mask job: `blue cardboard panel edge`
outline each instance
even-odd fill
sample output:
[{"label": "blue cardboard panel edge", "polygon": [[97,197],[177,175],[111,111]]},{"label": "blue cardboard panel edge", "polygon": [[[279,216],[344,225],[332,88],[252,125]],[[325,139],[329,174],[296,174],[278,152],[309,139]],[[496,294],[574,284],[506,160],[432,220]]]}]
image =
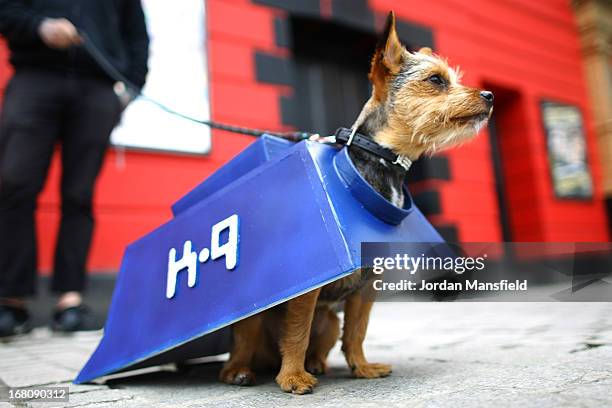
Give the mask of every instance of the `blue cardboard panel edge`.
[{"label": "blue cardboard panel edge", "polygon": [[[339,172],[337,160],[347,151],[338,151],[330,146],[304,142],[293,145],[277,144],[269,137],[258,141],[220,170],[220,175],[202,183],[183,198],[185,203],[170,221],[128,247],[125,252],[102,341],[75,381],[80,384],[105,375],[174,359],[195,358],[193,344],[202,346],[200,356],[216,354],[224,348],[218,342],[228,342],[227,325],[347,275],[360,266],[360,244],[364,241],[388,242],[413,241],[439,242],[441,238],[409,199],[399,218],[392,222],[374,210],[386,204],[379,201],[374,207],[364,204],[365,200],[381,200],[380,195],[352,175]],[[277,147],[273,155],[266,151],[266,144]],[[352,171],[346,165],[342,171]],[[355,190],[355,179],[360,186]]]},{"label": "blue cardboard panel edge", "polygon": [[264,135],[251,144],[228,163],[219,169],[213,174],[172,205],[172,211],[175,216],[227,185],[240,176],[245,174],[273,158],[278,156],[287,149],[295,145],[291,142],[280,138]]}]

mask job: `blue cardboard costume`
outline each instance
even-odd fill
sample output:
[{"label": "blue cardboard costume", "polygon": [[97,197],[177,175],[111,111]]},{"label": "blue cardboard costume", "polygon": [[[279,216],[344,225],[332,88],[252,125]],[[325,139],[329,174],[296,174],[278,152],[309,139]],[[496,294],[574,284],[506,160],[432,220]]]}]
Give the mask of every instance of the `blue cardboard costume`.
[{"label": "blue cardboard costume", "polygon": [[295,144],[272,136],[263,136],[185,196],[173,206],[173,219],[126,248],[105,328],[103,339],[74,382],[81,383],[118,372],[227,352],[231,344],[230,324],[345,276],[361,267],[360,248],[362,242],[442,242],[441,238],[415,205],[406,191],[405,208],[397,208],[369,186],[351,162],[347,149],[306,141]]}]

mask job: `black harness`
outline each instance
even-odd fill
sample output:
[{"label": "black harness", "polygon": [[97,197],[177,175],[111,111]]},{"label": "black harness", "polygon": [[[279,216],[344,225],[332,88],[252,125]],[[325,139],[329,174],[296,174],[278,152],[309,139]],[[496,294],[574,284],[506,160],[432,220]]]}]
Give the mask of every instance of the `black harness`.
[{"label": "black harness", "polygon": [[404,171],[408,171],[413,162],[405,156],[396,154],[389,149],[380,145],[370,138],[351,129],[345,128],[339,128],[335,134],[335,139],[336,143],[347,146],[355,146],[361,149],[369,152],[383,159],[393,165],[401,167]]}]

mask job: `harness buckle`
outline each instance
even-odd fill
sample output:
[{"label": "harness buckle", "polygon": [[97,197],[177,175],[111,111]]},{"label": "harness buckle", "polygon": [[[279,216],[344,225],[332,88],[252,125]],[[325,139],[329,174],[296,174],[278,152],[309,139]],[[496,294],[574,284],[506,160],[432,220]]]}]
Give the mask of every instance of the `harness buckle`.
[{"label": "harness buckle", "polygon": [[413,162],[408,158],[407,157],[402,155],[398,155],[395,161],[391,163],[399,165],[407,171],[409,170]]}]

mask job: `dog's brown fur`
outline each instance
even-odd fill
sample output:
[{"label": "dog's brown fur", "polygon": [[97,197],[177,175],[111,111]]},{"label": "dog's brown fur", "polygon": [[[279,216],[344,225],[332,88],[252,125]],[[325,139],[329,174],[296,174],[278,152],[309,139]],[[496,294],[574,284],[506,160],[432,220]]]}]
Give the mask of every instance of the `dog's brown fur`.
[{"label": "dog's brown fur", "polygon": [[[300,296],[279,306],[234,324],[234,344],[230,359],[220,373],[220,380],[230,384],[245,385],[254,384],[255,378],[252,367],[281,367],[275,380],[284,391],[300,394],[311,392],[317,381],[313,374],[323,374],[327,368],[325,360],[340,335],[339,319],[331,308],[334,303],[344,300],[344,325],[342,335],[342,349],[354,377],[375,378],[387,376],[391,371],[391,365],[369,363],[365,357],[363,347],[373,298],[366,271],[359,270],[345,278]],[[460,144],[474,136],[485,124],[492,111],[491,101],[484,100],[480,90],[460,85],[460,75],[427,47],[411,54],[400,43],[396,32],[394,14],[390,13],[384,34],[375,52],[369,77],[373,85],[373,92],[353,127],[367,134],[380,144],[413,160],[424,154]]]}]

